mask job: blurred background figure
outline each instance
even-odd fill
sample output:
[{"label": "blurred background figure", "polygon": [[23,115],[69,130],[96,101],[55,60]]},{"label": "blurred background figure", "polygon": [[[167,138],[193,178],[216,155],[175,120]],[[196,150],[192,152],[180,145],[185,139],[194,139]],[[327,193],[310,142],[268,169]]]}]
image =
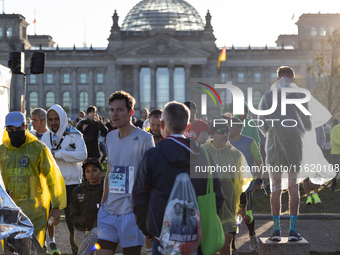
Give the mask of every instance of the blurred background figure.
[{"label": "blurred background figure", "polygon": [[139,129],[143,129],[143,123],[146,122],[144,121],[148,119],[149,114],[149,110],[146,108],[145,108],[141,110],[141,119],[139,120],[134,124],[135,126],[141,128]]}]

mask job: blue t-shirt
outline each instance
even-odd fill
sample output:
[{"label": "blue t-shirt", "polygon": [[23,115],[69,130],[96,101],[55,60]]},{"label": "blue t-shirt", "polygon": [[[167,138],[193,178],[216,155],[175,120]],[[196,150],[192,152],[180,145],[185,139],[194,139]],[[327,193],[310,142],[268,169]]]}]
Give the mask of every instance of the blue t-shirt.
[{"label": "blue t-shirt", "polygon": [[[255,165],[255,161],[257,161],[262,158],[261,157],[260,151],[254,139],[250,137],[242,135],[240,139],[237,141],[230,141],[231,145],[233,146],[241,152],[245,157],[250,168],[251,170],[254,165]],[[251,191],[254,185],[254,181],[253,181],[247,190],[247,191]]]}]

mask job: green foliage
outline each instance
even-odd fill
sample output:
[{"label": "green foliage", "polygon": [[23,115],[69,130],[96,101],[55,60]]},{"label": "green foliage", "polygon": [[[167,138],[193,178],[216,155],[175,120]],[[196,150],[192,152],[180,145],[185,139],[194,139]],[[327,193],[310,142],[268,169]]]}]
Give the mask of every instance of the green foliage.
[{"label": "green foliage", "polygon": [[338,28],[330,35],[325,39],[320,40],[321,47],[321,51],[316,54],[314,59],[312,65],[308,67],[307,71],[315,78],[316,82],[316,86],[313,90],[312,93],[319,101],[325,105],[332,115],[335,115],[340,112],[340,31]]}]

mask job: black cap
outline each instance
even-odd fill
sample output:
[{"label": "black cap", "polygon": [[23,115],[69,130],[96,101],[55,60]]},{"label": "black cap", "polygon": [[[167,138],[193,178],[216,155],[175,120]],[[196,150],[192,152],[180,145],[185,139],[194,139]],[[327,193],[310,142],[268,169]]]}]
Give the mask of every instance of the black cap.
[{"label": "black cap", "polygon": [[83,162],[82,168],[85,169],[86,165],[91,164],[95,164],[102,172],[102,166],[100,162],[97,158],[93,157],[89,158],[86,158]]}]

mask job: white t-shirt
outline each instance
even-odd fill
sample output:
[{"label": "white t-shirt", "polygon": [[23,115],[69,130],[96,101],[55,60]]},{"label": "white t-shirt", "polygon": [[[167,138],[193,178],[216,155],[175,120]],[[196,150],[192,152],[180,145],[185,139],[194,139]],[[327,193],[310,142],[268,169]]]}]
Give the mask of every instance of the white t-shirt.
[{"label": "white t-shirt", "polygon": [[112,131],[107,135],[106,140],[109,169],[110,173],[107,180],[109,183],[108,197],[103,206],[103,207],[109,214],[116,215],[126,214],[132,212],[132,198],[131,191],[133,186],[134,178],[140,162],[145,152],[150,148],[154,147],[154,143],[152,135],[138,128],[136,128],[131,134],[121,139],[118,134],[118,129]]}]

